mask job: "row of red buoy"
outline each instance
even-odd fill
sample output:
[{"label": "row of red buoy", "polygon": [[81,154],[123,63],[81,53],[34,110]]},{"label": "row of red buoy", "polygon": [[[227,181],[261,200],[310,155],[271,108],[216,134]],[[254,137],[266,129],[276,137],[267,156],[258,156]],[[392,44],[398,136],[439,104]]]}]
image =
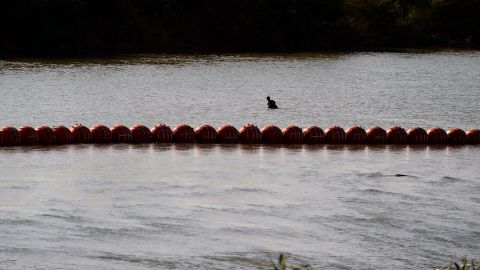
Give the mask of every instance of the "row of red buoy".
[{"label": "row of red buoy", "polygon": [[366,130],[358,126],[353,126],[345,130],[338,126],[329,127],[324,131],[316,126],[310,126],[302,130],[299,126],[289,125],[282,130],[272,124],[259,129],[256,125],[248,124],[238,130],[233,126],[226,124],[216,129],[209,125],[201,125],[195,129],[185,124],[179,125],[173,129],[163,124],[157,125],[151,129],[143,125],[135,125],[131,128],[121,125],[116,125],[111,128],[98,124],[89,129],[81,124],[77,124],[70,129],[64,126],[56,126],[52,128],[43,125],[36,128],[25,126],[17,128],[9,126],[0,129],[0,146],[31,145],[39,144],[43,145],[81,143],[174,143],[238,143],[299,144],[303,143],[312,144],[326,143],[333,144],[463,144],[480,144],[480,129],[471,129],[466,132],[457,128],[453,128],[446,131],[438,127],[431,128],[427,131],[419,127],[413,127],[407,130],[398,126],[394,126],[386,130],[380,127],[373,127]]}]

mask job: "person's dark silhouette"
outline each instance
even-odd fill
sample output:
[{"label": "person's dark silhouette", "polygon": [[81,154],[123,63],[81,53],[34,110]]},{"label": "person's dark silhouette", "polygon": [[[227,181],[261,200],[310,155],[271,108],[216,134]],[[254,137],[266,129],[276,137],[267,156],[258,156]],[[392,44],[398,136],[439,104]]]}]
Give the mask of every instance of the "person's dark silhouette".
[{"label": "person's dark silhouette", "polygon": [[278,109],[278,108],[274,100],[270,99],[269,95],[268,97],[267,95],[267,105],[269,109]]}]

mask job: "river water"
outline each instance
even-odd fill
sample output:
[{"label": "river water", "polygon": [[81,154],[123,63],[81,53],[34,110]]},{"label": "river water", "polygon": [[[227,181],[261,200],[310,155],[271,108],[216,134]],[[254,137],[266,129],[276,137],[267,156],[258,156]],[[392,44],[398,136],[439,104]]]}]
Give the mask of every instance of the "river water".
[{"label": "river water", "polygon": [[[316,269],[434,269],[465,256],[480,259],[480,146],[319,146],[181,145],[74,145],[54,147],[0,147],[0,269],[270,269],[281,253],[287,254],[291,265],[309,264]],[[28,59],[0,61],[0,126],[82,124],[90,126],[96,123],[128,125],[166,123],[172,127],[183,122],[191,125],[231,123],[239,128],[245,123],[307,126],[313,123],[324,128],[334,124],[346,127],[356,124],[366,128],[376,125],[386,128],[392,125],[467,129],[480,126],[480,51],[412,51],[397,53],[353,53],[335,54],[186,56],[182,55],[140,55],[102,59],[36,60]],[[265,109],[267,94],[274,98],[281,109],[274,111]]]}]

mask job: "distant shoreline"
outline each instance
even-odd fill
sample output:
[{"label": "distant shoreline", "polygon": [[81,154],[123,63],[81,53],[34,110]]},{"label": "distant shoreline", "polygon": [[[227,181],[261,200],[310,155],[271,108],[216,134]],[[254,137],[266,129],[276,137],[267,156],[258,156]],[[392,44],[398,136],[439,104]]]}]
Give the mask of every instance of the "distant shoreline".
[{"label": "distant shoreline", "polygon": [[278,56],[313,56],[324,54],[343,54],[366,53],[417,53],[422,54],[448,52],[480,52],[480,47],[472,47],[468,48],[464,47],[444,47],[430,47],[408,48],[370,48],[343,50],[337,50],[307,51],[270,52],[242,51],[219,51],[209,51],[199,52],[187,51],[185,52],[173,51],[144,52],[126,53],[87,54],[85,55],[16,55],[0,56],[0,60],[10,61],[11,60],[29,60],[33,59],[54,60],[82,59],[86,60],[91,59],[111,59],[118,58],[120,59],[134,57],[149,57],[172,56],[176,55],[183,56],[241,56],[249,57]]},{"label": "distant shoreline", "polygon": [[398,48],[480,48],[480,2],[476,0],[459,0],[455,1],[439,0],[409,1],[397,0],[234,0],[226,2],[222,0],[200,0],[196,1],[182,0],[41,0],[13,0],[3,2],[0,11],[0,58],[31,57],[53,57],[57,58],[103,56],[123,54],[156,53],[220,54],[229,53],[290,53],[299,52],[394,51]]}]

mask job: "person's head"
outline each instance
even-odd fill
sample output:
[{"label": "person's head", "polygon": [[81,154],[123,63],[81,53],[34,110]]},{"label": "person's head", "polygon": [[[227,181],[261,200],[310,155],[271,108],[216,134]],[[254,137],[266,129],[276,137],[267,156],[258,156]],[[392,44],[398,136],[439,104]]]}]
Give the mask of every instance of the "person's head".
[{"label": "person's head", "polygon": [[268,95],[266,99],[269,100],[270,100],[270,97]]}]

